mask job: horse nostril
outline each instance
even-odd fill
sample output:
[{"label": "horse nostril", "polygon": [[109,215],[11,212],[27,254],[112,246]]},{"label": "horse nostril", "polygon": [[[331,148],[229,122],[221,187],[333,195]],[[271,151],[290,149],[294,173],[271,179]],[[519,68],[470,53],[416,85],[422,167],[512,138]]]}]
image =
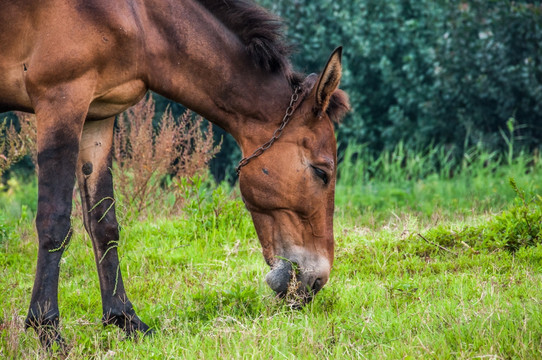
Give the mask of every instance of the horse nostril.
[{"label": "horse nostril", "polygon": [[312,290],[316,293],[317,292],[323,287],[323,283],[321,278],[317,278],[314,282],[312,286]]}]

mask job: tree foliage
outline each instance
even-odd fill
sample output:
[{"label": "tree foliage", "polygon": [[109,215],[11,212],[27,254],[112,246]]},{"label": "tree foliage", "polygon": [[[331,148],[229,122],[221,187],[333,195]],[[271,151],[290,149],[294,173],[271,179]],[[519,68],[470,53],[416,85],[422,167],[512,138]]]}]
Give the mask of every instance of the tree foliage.
[{"label": "tree foliage", "polygon": [[342,86],[350,95],[354,110],[339,129],[339,140],[345,143],[354,141],[367,144],[372,150],[391,149],[401,142],[410,148],[423,148],[433,144],[443,144],[460,152],[468,145],[482,143],[491,149],[499,149],[506,145],[502,133],[511,117],[516,118],[513,136],[525,146],[531,148],[538,146],[542,137],[542,115],[541,6],[532,2],[424,0],[320,0],[260,0],[262,4],[286,19],[288,37],[294,41],[298,51],[293,58],[297,68],[307,71],[318,71],[333,48],[338,45],[344,45],[344,69]]}]

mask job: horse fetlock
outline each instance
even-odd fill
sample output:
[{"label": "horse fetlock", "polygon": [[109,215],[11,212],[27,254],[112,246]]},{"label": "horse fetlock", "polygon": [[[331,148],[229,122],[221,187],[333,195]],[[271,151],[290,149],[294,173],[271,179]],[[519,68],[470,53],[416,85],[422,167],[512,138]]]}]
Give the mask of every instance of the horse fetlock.
[{"label": "horse fetlock", "polygon": [[37,308],[33,309],[31,308],[25,320],[25,330],[30,328],[34,329],[43,347],[48,349],[52,348],[55,343],[61,348],[65,348],[66,344],[59,331],[59,311],[53,311],[43,312]]},{"label": "horse fetlock", "polygon": [[126,334],[130,336],[137,332],[147,333],[152,331],[149,326],[142,322],[136,314],[134,310],[131,307],[121,311],[118,309],[112,309],[104,313],[102,318],[102,322],[104,326],[111,325],[115,325],[124,330]]},{"label": "horse fetlock", "polygon": [[31,308],[25,320],[25,329],[31,328],[35,329],[42,328],[57,328],[59,323],[59,311],[54,311],[40,310],[38,306],[37,308]]}]

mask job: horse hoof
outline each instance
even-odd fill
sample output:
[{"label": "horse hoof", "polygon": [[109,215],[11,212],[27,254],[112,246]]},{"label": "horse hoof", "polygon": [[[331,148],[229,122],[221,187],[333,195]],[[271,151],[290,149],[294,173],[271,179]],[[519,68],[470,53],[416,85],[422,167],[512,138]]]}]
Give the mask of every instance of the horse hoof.
[{"label": "horse hoof", "polygon": [[38,335],[38,337],[43,348],[49,352],[54,353],[67,355],[69,351],[68,347],[66,342],[60,334],[56,329],[51,329],[39,328],[35,329]]},{"label": "horse hoof", "polygon": [[156,336],[156,331],[154,329],[150,328],[148,328],[144,333],[143,331],[143,336],[146,338],[150,338],[154,337],[155,334]]}]

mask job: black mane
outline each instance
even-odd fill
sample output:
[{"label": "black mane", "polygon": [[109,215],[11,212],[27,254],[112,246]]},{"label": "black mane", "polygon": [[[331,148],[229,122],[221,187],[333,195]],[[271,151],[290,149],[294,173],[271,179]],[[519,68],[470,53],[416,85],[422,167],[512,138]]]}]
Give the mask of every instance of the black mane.
[{"label": "black mane", "polygon": [[244,45],[248,54],[256,65],[264,70],[272,72],[283,72],[291,82],[296,82],[295,78],[297,77],[293,72],[289,57],[291,52],[291,48],[285,40],[282,30],[282,20],[250,0],[197,0],[228,28],[237,35]]}]

